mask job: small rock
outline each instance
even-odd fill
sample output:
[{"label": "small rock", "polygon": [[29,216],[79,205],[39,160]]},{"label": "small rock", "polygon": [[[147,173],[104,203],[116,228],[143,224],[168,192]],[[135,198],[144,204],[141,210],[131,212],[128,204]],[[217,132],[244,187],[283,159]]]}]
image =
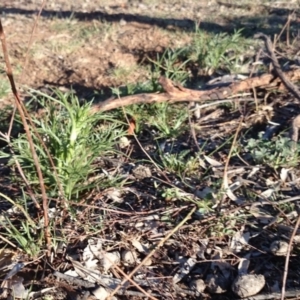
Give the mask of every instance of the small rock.
[{"label": "small rock", "polygon": [[146,167],[142,165],[137,166],[134,170],[133,168],[132,172],[136,179],[141,180],[145,178],[151,177],[152,175],[150,168]]},{"label": "small rock", "polygon": [[103,257],[102,261],[102,265],[105,271],[107,271],[114,265],[118,264],[120,261],[120,256],[119,252],[115,251],[113,252],[107,252]]},{"label": "small rock", "polygon": [[104,288],[100,286],[101,287],[99,287],[92,291],[92,292],[96,298],[96,299],[103,300],[101,299],[105,300],[109,295],[109,292]]},{"label": "small rock", "polygon": [[141,3],[138,5],[140,10],[147,10],[148,8],[148,6],[142,3]]},{"label": "small rock", "polygon": [[234,281],[231,288],[234,293],[238,296],[242,298],[249,297],[255,295],[261,291],[265,284],[265,279],[263,275],[258,275],[247,274],[243,275],[239,275]]},{"label": "small rock", "polygon": [[229,283],[228,280],[221,275],[217,274],[209,274],[207,277],[205,282],[210,293],[213,293],[218,294],[226,292],[228,288]]},{"label": "small rock", "polygon": [[103,300],[107,299],[107,298],[109,295],[110,294],[104,287],[100,286],[98,287],[92,291],[93,295],[95,296],[97,300]]},{"label": "small rock", "polygon": [[125,137],[121,137],[119,143],[120,148],[122,149],[126,148],[130,145],[130,141],[127,137],[123,136]]},{"label": "small rock", "polygon": [[152,262],[151,258],[149,258],[144,262],[144,266],[151,266],[152,264]]},{"label": "small rock", "polygon": [[288,243],[284,241],[280,240],[277,240],[273,242],[272,243],[270,246],[270,250],[274,255],[279,256],[286,256],[288,249]]},{"label": "small rock", "polygon": [[119,21],[120,26],[125,26],[127,24],[126,20],[122,19]]},{"label": "small rock", "polygon": [[205,290],[206,286],[204,281],[201,279],[197,279],[192,281],[191,281],[189,286],[190,286],[191,289],[196,292],[201,293]]},{"label": "small rock", "polygon": [[137,253],[134,251],[128,250],[124,250],[122,253],[122,258],[123,262],[129,265],[131,265],[137,262]]},{"label": "small rock", "polygon": [[174,275],[173,279],[173,283],[175,284],[181,281],[185,276],[189,274],[195,265],[196,264],[196,260],[194,258],[190,257],[191,258],[185,259],[183,260],[179,269],[175,275]]}]

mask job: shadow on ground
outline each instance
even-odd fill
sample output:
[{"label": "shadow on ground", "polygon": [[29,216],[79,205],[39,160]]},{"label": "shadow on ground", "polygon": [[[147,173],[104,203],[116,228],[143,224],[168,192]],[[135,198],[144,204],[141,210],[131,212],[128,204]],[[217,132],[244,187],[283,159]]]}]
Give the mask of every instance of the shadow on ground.
[{"label": "shadow on ground", "polygon": [[[291,9],[272,7],[264,7],[261,12],[263,16],[258,15],[249,18],[241,17],[231,17],[226,20],[226,25],[223,26],[213,22],[201,21],[200,29],[213,33],[217,33],[224,32],[231,33],[235,30],[245,26],[243,33],[245,37],[249,37],[253,35],[254,32],[260,31],[266,34],[271,34],[278,33],[287,20],[289,14],[291,14],[295,11]],[[73,18],[80,21],[100,20],[110,22],[119,22],[123,20],[127,22],[134,22],[156,26],[166,29],[174,30],[174,28],[181,29],[187,31],[194,31],[195,27],[195,20],[187,19],[165,18],[151,17],[143,15],[138,15],[122,13],[109,14],[101,11],[90,12],[86,13],[85,12],[65,10],[66,11],[43,10],[41,16],[48,18]],[[37,11],[35,10],[30,10],[14,8],[6,8],[0,6],[0,10],[4,16],[5,14],[26,15],[36,15]],[[292,34],[297,34],[300,27],[298,19],[290,22],[292,23],[290,29]],[[235,4],[231,4],[219,2],[223,6],[230,8],[245,8],[245,6]]]}]

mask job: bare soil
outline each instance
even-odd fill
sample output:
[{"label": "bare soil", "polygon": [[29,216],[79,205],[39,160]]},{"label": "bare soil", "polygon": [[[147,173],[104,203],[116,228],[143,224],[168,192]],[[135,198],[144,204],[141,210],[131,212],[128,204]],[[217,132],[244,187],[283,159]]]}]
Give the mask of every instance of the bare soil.
[{"label": "bare soil", "polygon": [[[119,86],[133,82],[142,82],[149,78],[149,68],[145,63],[147,55],[152,56],[162,52],[167,48],[176,49],[189,43],[191,33],[197,24],[206,31],[216,33],[231,32],[235,29],[244,28],[243,34],[250,37],[257,31],[268,33],[276,32],[286,22],[288,14],[296,7],[296,2],[269,2],[264,5],[259,1],[245,1],[238,5],[228,1],[87,1],[56,1],[46,2],[41,15],[38,19],[37,14],[42,5],[39,1],[1,1],[2,20],[17,81],[20,87],[25,86],[33,88],[41,88],[47,86],[73,88],[80,96],[91,97],[96,92],[103,91],[109,97],[110,87]],[[291,28],[297,25],[297,20],[293,20]],[[32,34],[36,18],[38,23]]]}]

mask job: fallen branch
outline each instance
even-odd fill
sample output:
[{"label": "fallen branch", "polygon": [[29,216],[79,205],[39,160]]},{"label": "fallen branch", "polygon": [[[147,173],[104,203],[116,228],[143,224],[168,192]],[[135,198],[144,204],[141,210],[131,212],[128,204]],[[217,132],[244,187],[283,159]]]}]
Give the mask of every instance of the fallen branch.
[{"label": "fallen branch", "polygon": [[[265,74],[260,76],[245,79],[239,82],[235,82],[225,87],[220,87],[208,90],[194,90],[188,89],[176,84],[169,79],[162,77],[159,79],[159,83],[163,86],[164,93],[147,93],[132,95],[117,99],[111,98],[92,107],[92,112],[94,113],[100,111],[107,111],[134,104],[145,104],[165,102],[173,103],[182,102],[201,102],[209,100],[218,100],[230,97],[242,92],[248,91],[254,88],[264,88],[268,87],[276,89],[276,88],[280,89],[282,87],[280,78],[273,74]],[[291,71],[283,72],[286,78],[287,78],[291,81],[295,81],[300,80],[300,69],[292,70]]]}]

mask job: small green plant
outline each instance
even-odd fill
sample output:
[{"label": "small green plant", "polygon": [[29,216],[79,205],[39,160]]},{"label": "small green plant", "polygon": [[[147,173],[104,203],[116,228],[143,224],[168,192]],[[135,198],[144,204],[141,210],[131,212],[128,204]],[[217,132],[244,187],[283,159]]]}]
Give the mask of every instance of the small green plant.
[{"label": "small green plant", "polygon": [[261,164],[261,163],[266,164],[271,167],[275,169],[275,170],[280,167],[292,167],[297,165],[299,161],[300,147],[299,145],[293,145],[293,143],[290,139],[280,136],[277,137],[276,140],[264,140],[261,132],[258,139],[250,139],[245,149],[250,152],[255,162]]},{"label": "small green plant", "polygon": [[[112,94],[116,96],[117,97],[122,97],[139,93],[150,93],[157,92],[158,90],[154,88],[152,81],[148,80],[144,82],[129,83],[125,86],[119,87],[115,87],[111,88]],[[131,107],[140,107],[143,105],[139,104],[141,105],[132,105],[124,107],[127,111],[132,110]]]},{"label": "small green plant", "polygon": [[173,172],[173,173],[181,175],[182,174],[186,171],[187,163],[187,155],[191,152],[188,150],[184,150],[186,151],[181,151],[180,153],[170,154],[168,153],[160,155],[164,169],[168,171],[169,172]]},{"label": "small green plant", "polygon": [[[94,162],[96,158],[105,153],[111,153],[118,140],[124,133],[124,131],[118,122],[103,114],[91,114],[91,103],[80,105],[79,100],[72,94],[63,94],[57,91],[56,98],[41,94],[44,98],[38,100],[44,108],[44,114],[39,118],[32,118],[39,134],[44,140],[44,146],[38,136],[34,134],[33,139],[43,174],[46,187],[51,197],[61,196],[68,200],[73,199],[77,199],[80,194],[97,184],[104,185],[108,178],[98,178],[102,176],[94,176],[97,168]],[[37,187],[39,182],[35,169],[28,141],[25,134],[19,134],[21,135],[10,143],[14,154],[11,160],[11,164],[14,165],[16,160],[19,162],[27,178],[31,184]],[[55,170],[50,162],[49,153],[55,168]],[[7,153],[2,152],[2,156],[7,156]]]},{"label": "small green plant", "polygon": [[103,21],[99,20],[93,20],[89,22],[83,22],[80,27],[79,25],[71,29],[75,31],[74,35],[74,39],[78,44],[78,41],[84,41],[86,42],[93,41],[93,43],[96,41],[105,41],[111,37],[113,33],[114,29],[114,25],[110,22]]},{"label": "small green plant", "polygon": [[[135,122],[135,132],[137,133],[144,128],[145,120],[149,120],[151,112],[153,111],[153,106],[148,104],[136,104],[124,107],[124,110],[120,109],[115,111],[115,118],[120,120],[124,120],[125,124],[128,121],[124,117],[124,111],[129,119],[132,118]],[[152,87],[151,82],[147,81],[149,82],[143,83],[129,84],[122,88],[111,88],[112,92],[116,97],[120,97],[124,96],[131,95],[141,92],[154,92]]]},{"label": "small green plant", "polygon": [[167,103],[158,103],[153,106],[153,114],[149,121],[149,125],[156,127],[159,132],[158,138],[175,138],[186,129],[185,123],[188,117],[188,113],[187,108],[183,108],[182,106],[170,105]]},{"label": "small green plant", "polygon": [[202,214],[205,214],[211,212],[213,203],[210,199],[206,198],[201,200],[193,196],[192,194],[186,193],[181,190],[177,188],[168,188],[164,189],[162,193],[162,197],[166,199],[166,201],[174,201],[178,200],[186,202],[190,202],[196,204],[198,208],[198,212]]},{"label": "small green plant", "polygon": [[[147,81],[134,83],[130,83],[126,85],[127,92],[126,95],[131,95],[139,93],[151,93],[156,92],[159,90],[153,85],[152,81],[148,80]],[[129,109],[132,106],[128,106]]]},{"label": "small green plant", "polygon": [[[188,118],[188,112],[187,107],[183,107],[182,105],[170,105],[167,103],[157,103],[152,105],[146,104],[132,105],[124,108],[127,115],[135,120],[136,126],[135,132],[139,132],[146,125],[158,131],[156,135],[156,139],[165,138],[176,138],[187,129],[186,122]],[[114,94],[120,96],[121,92],[120,89],[112,89]],[[124,119],[123,112],[119,111],[118,119]]]},{"label": "small green plant", "polygon": [[59,16],[59,12],[54,18],[53,17],[51,23],[50,28],[57,32],[61,32],[67,30],[74,30],[75,26],[78,22],[79,21],[75,18],[75,14],[73,11],[70,16],[66,18],[61,18],[61,16]]},{"label": "small green plant", "polygon": [[189,77],[189,74],[185,67],[189,61],[186,57],[186,49],[182,48],[183,49],[177,49],[175,50],[167,49],[160,57],[158,53],[156,62],[148,57],[148,60],[153,63],[154,67],[153,74],[152,76],[157,80],[161,73],[166,77],[176,82],[181,84],[185,84],[185,83]]},{"label": "small green plant", "polygon": [[[34,229],[27,221],[21,221],[19,229],[12,224],[11,220],[7,217],[5,217],[5,221],[1,221],[3,227],[7,231],[6,235],[17,242],[18,246],[32,258],[36,258],[39,254],[43,245],[43,236],[42,231]],[[40,232],[39,234],[36,232]]]},{"label": "small green plant", "polygon": [[4,81],[0,81],[0,98],[2,98],[6,96],[7,96],[10,91],[10,86],[7,82],[7,80],[2,80]]},{"label": "small green plant", "polygon": [[242,39],[241,34],[242,29],[234,32],[231,36],[226,33],[222,33],[214,35],[211,35],[204,31],[200,30],[197,25],[195,32],[192,44],[189,49],[189,59],[192,61],[197,63],[201,69],[205,71],[205,73],[209,75],[213,73],[216,69],[222,69],[229,70],[233,68],[237,63],[238,56],[242,53],[247,43]]},{"label": "small green plant", "polygon": [[224,215],[219,217],[213,225],[208,228],[207,234],[212,237],[224,237],[224,235],[232,236],[236,233],[237,219],[235,216],[231,216]]}]

